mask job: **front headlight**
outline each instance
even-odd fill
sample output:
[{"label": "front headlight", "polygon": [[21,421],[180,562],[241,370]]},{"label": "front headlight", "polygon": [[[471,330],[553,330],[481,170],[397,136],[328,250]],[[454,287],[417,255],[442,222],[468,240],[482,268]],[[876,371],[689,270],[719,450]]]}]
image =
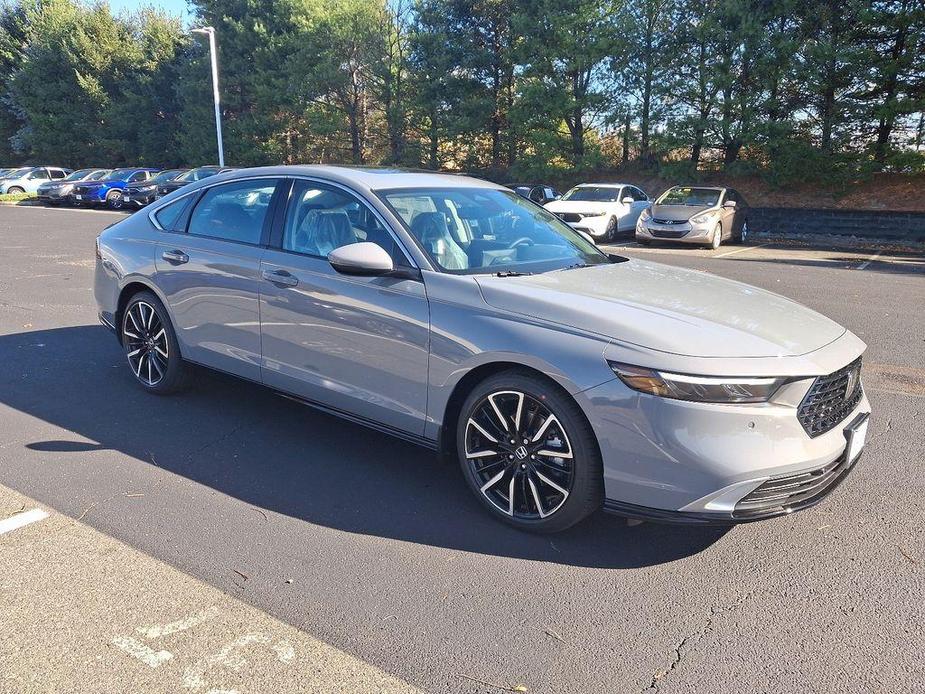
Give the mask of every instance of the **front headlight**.
[{"label": "front headlight", "polygon": [[644,221],[646,221],[652,217],[651,212],[649,208],[645,208],[641,213],[639,217],[639,220]]},{"label": "front headlight", "polygon": [[[73,190],[74,186],[72,185],[63,185],[58,187],[57,192],[59,195],[63,195],[68,194]],[[50,190],[55,187],[50,187],[49,190]]]},{"label": "front headlight", "polygon": [[142,186],[135,189],[138,192],[151,192],[157,189],[157,185],[148,185],[146,186]]},{"label": "front headlight", "polygon": [[629,387],[640,392],[675,399],[708,403],[752,403],[765,402],[771,398],[783,384],[790,380],[785,377],[716,377],[696,376],[665,372],[613,362],[608,362],[615,374]]},{"label": "front headlight", "polygon": [[716,213],[715,209],[707,212],[700,214],[691,218],[690,221],[695,224],[702,224],[707,223],[713,219]]}]

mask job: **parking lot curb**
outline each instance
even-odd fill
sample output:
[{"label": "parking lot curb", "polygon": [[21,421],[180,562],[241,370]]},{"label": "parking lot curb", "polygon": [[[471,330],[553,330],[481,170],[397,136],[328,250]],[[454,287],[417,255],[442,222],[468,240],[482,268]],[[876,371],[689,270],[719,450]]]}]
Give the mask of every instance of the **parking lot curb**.
[{"label": "parking lot curb", "polygon": [[0,206],[43,206],[39,201],[31,200],[21,200],[19,201],[0,201]]}]

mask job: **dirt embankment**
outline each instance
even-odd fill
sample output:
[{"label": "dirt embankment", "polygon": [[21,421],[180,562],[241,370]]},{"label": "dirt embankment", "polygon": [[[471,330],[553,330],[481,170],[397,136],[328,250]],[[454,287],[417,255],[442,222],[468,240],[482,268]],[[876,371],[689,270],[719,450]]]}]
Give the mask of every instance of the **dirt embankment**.
[{"label": "dirt embankment", "polygon": [[672,180],[647,173],[634,173],[630,171],[614,171],[580,178],[571,176],[552,182],[558,184],[561,192],[578,183],[614,181],[631,183],[640,187],[653,198],[674,185],[694,184],[730,186],[742,193],[752,207],[778,207],[925,212],[925,175],[881,174],[846,185],[835,185],[823,180],[812,182],[774,187],[759,177],[731,177],[718,173],[700,174],[700,181]]}]

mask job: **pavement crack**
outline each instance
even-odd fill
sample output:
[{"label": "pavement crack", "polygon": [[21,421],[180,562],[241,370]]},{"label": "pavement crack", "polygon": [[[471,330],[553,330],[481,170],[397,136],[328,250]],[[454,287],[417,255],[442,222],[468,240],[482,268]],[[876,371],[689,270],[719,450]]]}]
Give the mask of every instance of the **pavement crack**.
[{"label": "pavement crack", "polygon": [[650,682],[643,692],[658,692],[663,679],[673,672],[708,633],[712,628],[714,620],[717,615],[738,608],[752,596],[751,590],[728,605],[714,605],[710,607],[710,612],[699,628],[691,634],[684,635],[673,648],[671,661],[667,667],[655,673]]}]

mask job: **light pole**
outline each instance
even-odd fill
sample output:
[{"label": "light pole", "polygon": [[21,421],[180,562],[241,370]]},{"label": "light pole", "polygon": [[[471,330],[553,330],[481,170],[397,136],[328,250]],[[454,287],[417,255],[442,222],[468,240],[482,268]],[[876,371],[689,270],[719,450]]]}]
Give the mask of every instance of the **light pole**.
[{"label": "light pole", "polygon": [[211,26],[190,30],[194,33],[206,34],[209,40],[213,89],[213,96],[215,119],[215,123],[219,158],[218,163],[220,167],[224,167],[224,158],[220,111],[220,104],[218,80],[218,73],[217,56],[215,36],[215,29]]}]

